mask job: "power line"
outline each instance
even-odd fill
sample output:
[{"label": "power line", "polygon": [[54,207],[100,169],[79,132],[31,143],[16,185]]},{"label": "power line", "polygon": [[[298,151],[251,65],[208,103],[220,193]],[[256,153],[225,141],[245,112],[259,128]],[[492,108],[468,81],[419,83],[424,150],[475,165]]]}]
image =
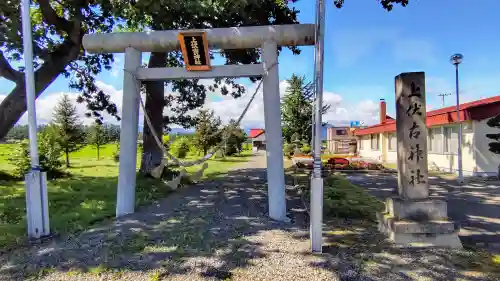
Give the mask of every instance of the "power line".
[{"label": "power line", "polygon": [[438,97],[439,95],[442,99],[442,107],[446,106],[445,105],[445,96],[449,96],[452,94],[450,93],[445,93],[441,94],[438,94]]}]

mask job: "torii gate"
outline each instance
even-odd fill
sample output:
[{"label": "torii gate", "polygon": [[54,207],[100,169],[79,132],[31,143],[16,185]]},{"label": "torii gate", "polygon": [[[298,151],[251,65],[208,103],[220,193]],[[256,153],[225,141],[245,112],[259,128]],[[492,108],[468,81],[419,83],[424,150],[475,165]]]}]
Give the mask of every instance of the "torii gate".
[{"label": "torii gate", "polygon": [[[86,51],[92,53],[125,53],[125,64],[120,142],[120,157],[116,215],[118,217],[134,212],[135,201],[136,165],[139,108],[138,87],[140,81],[155,80],[187,79],[194,78],[198,79],[224,77],[263,77],[263,90],[267,153],[267,174],[269,215],[273,220],[286,221],[286,206],[281,122],[278,67],[270,67],[278,62],[277,46],[288,46],[315,45],[315,24],[297,24],[292,25],[264,26],[221,28],[197,30],[178,30],[143,32],[129,33],[130,32],[85,35],[83,39],[83,45]],[[237,49],[262,48],[263,64],[235,65],[214,66],[208,71],[201,71],[191,72],[182,67],[166,68],[141,68],[141,52],[168,52],[181,49],[178,37],[180,32],[204,32],[210,48],[219,49]]]}]

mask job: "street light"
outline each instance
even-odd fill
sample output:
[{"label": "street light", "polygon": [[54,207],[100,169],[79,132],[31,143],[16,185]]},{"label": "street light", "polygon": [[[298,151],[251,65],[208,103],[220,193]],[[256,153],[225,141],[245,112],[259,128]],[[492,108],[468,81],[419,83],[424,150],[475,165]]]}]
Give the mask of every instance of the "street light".
[{"label": "street light", "polygon": [[458,163],[458,177],[457,179],[459,183],[463,183],[462,159],[462,126],[460,121],[459,102],[459,65],[463,60],[463,55],[458,53],[451,56],[450,61],[454,66],[455,64],[456,76],[456,108],[458,127]]}]

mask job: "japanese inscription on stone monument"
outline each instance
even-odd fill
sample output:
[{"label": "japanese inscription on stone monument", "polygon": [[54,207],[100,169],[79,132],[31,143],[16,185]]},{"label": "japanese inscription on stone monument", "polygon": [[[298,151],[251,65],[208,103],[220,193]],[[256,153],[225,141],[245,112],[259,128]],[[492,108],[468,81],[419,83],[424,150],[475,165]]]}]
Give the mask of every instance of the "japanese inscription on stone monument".
[{"label": "japanese inscription on stone monument", "polygon": [[396,77],[396,118],[398,166],[398,189],[399,195],[405,199],[423,199],[428,198],[428,177],[427,154],[427,136],[426,115],[425,92],[425,74],[421,72],[403,73]]},{"label": "japanese inscription on stone monument", "polygon": [[188,71],[205,71],[211,69],[209,52],[208,49],[208,44],[205,32],[181,32],[178,36],[184,60],[185,66]]}]

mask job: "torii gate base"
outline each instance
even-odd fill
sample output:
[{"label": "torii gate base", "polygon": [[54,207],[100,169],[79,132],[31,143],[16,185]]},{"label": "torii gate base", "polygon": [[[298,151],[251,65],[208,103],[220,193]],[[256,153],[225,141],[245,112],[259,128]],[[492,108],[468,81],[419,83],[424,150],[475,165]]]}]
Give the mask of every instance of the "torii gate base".
[{"label": "torii gate base", "polygon": [[196,32],[203,31],[207,33],[207,39],[211,48],[222,49],[251,48],[262,48],[263,64],[220,66],[213,67],[211,71],[189,72],[182,68],[141,68],[141,60],[142,52],[167,52],[179,49],[179,45],[177,37],[179,31],[158,31],[147,33],[122,33],[85,35],[82,43],[88,52],[125,52],[125,66],[120,144],[120,158],[116,213],[117,217],[133,213],[135,204],[136,166],[139,106],[139,81],[144,80],[164,80],[194,78],[239,77],[263,77],[264,108],[267,152],[267,176],[268,186],[269,216],[273,219],[281,221],[287,221],[283,158],[283,149],[281,123],[277,46],[314,45],[314,25],[306,25],[290,25],[211,29],[207,30],[192,30]]}]

